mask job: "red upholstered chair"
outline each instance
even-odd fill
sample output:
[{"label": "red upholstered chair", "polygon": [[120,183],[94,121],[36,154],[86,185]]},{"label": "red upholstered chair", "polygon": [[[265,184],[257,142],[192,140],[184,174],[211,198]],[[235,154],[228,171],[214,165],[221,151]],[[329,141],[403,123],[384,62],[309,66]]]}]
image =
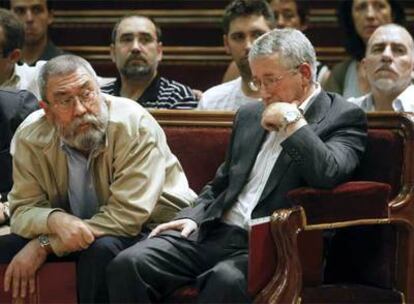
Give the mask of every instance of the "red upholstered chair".
[{"label": "red upholstered chair", "polygon": [[[35,293],[29,296],[24,303],[31,304],[56,304],[54,303],[70,304],[77,303],[76,280],[76,267],[74,262],[60,262],[58,263],[46,263],[36,275],[36,289]],[[3,290],[3,280],[7,265],[0,265],[0,303],[11,303],[11,293],[5,293]]]},{"label": "red upholstered chair", "polygon": [[[369,113],[369,136],[368,149],[360,168],[356,173],[353,181],[341,185],[331,190],[323,190],[304,188],[294,190],[287,195],[295,207],[290,209],[278,210],[272,215],[271,230],[276,249],[277,266],[273,271],[270,279],[256,296],[255,301],[259,303],[345,303],[414,303],[414,218],[413,193],[414,171],[413,165],[414,151],[414,129],[411,115],[392,113]],[[336,228],[335,233],[330,239],[326,258],[327,265],[324,279],[322,264],[311,267],[311,276],[314,280],[309,280],[309,268],[304,257],[315,254],[322,261],[322,252],[314,251],[312,247],[303,248],[303,240],[309,232],[315,232]]]}]

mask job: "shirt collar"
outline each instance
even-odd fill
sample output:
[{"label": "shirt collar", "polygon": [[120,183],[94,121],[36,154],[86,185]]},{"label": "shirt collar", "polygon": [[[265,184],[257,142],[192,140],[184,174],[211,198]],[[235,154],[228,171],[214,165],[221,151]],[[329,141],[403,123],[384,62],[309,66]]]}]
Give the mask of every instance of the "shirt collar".
[{"label": "shirt collar", "polygon": [[303,102],[301,104],[298,108],[304,113],[306,112],[311,105],[315,99],[316,96],[320,94],[321,90],[321,85],[320,87],[319,83],[315,83],[314,88],[314,90],[310,96]]},{"label": "shirt collar", "polygon": [[394,111],[399,112],[408,111],[412,111],[412,98],[414,95],[414,85],[410,85],[392,102],[392,106],[394,110]]},{"label": "shirt collar", "polygon": [[149,101],[156,101],[158,98],[158,94],[160,85],[161,77],[157,74],[154,79],[153,79],[149,85],[145,90],[137,101],[140,103],[146,102]]},{"label": "shirt collar", "polygon": [[[157,74],[154,79],[153,79],[149,85],[138,99],[137,102],[141,103],[144,102],[149,101],[153,101],[157,100],[158,93],[161,79],[161,77]],[[113,85],[113,95],[117,96],[121,96],[120,92],[121,88],[121,81],[120,77],[117,77],[117,78]]]}]

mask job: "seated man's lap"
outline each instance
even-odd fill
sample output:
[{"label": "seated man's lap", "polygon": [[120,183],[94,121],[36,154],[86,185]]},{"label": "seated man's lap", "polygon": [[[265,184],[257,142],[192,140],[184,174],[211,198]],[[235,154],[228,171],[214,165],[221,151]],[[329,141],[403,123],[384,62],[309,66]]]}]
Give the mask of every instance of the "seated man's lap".
[{"label": "seated man's lap", "polygon": [[30,240],[31,239],[27,239],[15,234],[8,234],[6,235],[0,236],[0,263],[5,264],[3,263],[8,263],[13,259],[14,255],[18,253]]}]

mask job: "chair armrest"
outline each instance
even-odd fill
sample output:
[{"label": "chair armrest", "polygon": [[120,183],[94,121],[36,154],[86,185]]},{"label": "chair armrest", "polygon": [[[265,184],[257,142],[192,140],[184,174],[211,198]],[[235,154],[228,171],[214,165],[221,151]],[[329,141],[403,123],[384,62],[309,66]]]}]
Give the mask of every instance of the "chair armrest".
[{"label": "chair armrest", "polygon": [[305,210],[306,218],[306,225],[324,224],[341,222],[356,221],[370,219],[383,219],[389,217],[389,198],[391,190],[390,185],[383,183],[367,181],[351,181],[340,185],[330,190],[304,187],[290,191],[287,196],[291,201],[293,206],[301,206]]},{"label": "chair armrest", "polygon": [[351,226],[366,222],[373,223],[378,220],[388,220],[388,206],[391,187],[387,184],[375,182],[347,182],[330,190],[309,188],[299,188],[289,192],[288,197],[292,202],[294,208],[276,210],[271,216],[271,230],[278,263],[273,276],[266,286],[255,298],[254,303],[299,303],[302,286],[302,267],[300,261],[297,239],[299,232],[306,229],[308,225],[313,225],[313,229],[323,229],[333,227],[338,223],[342,226]]}]

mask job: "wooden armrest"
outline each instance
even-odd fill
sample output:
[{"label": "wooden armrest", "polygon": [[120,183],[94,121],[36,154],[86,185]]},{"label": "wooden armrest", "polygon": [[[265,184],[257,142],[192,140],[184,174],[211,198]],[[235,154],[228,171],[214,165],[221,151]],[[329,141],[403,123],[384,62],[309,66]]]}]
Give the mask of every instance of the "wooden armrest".
[{"label": "wooden armrest", "polygon": [[331,190],[308,188],[300,188],[289,192],[288,197],[293,203],[294,208],[277,210],[272,214],[271,223],[271,231],[277,258],[277,265],[272,278],[255,298],[255,303],[299,303],[302,286],[302,269],[298,247],[297,237],[300,230],[351,226],[365,223],[370,224],[378,223],[382,220],[388,221],[388,206],[391,187],[387,184],[374,182],[349,182],[340,185]]}]

